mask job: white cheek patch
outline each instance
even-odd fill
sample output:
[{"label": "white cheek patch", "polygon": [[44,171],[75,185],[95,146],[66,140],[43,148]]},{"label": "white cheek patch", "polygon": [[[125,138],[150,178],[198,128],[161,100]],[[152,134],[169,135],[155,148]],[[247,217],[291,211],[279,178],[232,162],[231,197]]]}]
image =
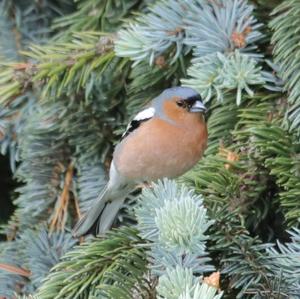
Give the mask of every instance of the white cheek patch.
[{"label": "white cheek patch", "polygon": [[152,118],[153,117],[155,113],[155,109],[152,107],[150,107],[140,112],[135,116],[134,120],[138,121],[142,121],[146,119]]}]

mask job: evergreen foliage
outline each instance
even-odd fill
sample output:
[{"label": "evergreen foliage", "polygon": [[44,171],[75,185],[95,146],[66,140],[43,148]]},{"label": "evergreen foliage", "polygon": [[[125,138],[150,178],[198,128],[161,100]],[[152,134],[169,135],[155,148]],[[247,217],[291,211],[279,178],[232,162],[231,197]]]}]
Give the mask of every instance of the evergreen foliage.
[{"label": "evergreen foliage", "polygon": [[[31,1],[3,0],[0,4],[0,152],[9,156],[10,166],[19,185],[12,196],[16,208],[8,223],[2,226],[2,233],[7,239],[0,244],[0,297],[25,299],[102,298],[218,299],[223,298],[300,298],[300,292],[300,152],[299,49],[300,1],[228,0],[105,0],[59,1],[53,0]],[[166,88],[180,84],[197,89],[208,106],[207,120],[209,136],[208,147],[202,160],[189,172],[175,181],[164,179],[141,191],[134,190],[115,223],[115,228],[106,235],[77,240],[71,236],[70,230],[105,185],[113,148],[130,118],[146,103]]]},{"label": "evergreen foliage", "polygon": [[1,252],[1,260],[0,267],[2,270],[0,274],[0,282],[2,295],[8,298],[12,298],[15,292],[20,292],[24,294],[32,293],[41,285],[43,280],[48,274],[51,268],[59,262],[60,257],[76,244],[77,240],[73,239],[70,233],[64,232],[54,232],[50,236],[48,230],[44,227],[38,227],[35,229],[30,229],[26,230],[12,241],[3,246]]},{"label": "evergreen foliage", "polygon": [[63,260],[55,267],[38,293],[38,298],[87,298],[101,296],[112,298],[132,298],[132,291],[135,290],[141,296],[145,296],[151,291],[150,284],[144,276],[147,272],[147,263],[145,253],[142,246],[135,245],[142,245],[143,241],[138,237],[135,229],[126,227],[116,231],[111,232],[107,238],[103,240],[99,239],[94,239],[75,248],[64,256]]},{"label": "evergreen foliage", "polygon": [[287,112],[287,119],[286,123],[291,130],[296,130],[299,135],[300,119],[299,115],[300,113],[299,90],[298,89],[299,76],[297,67],[298,63],[299,44],[299,37],[298,29],[300,10],[300,5],[299,1],[285,1],[273,11],[274,19],[270,22],[270,26],[274,32],[271,42],[274,44],[274,61],[280,66],[279,73],[284,82],[285,91],[287,91],[288,95],[287,99],[289,104]]}]

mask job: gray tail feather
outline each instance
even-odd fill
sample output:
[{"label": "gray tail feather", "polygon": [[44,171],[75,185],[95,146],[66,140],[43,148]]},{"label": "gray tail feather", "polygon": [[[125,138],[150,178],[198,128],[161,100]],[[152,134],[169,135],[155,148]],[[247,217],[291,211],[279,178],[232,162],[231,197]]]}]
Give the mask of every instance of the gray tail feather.
[{"label": "gray tail feather", "polygon": [[75,237],[79,237],[88,233],[89,231],[95,224],[98,220],[105,208],[106,204],[111,192],[110,191],[107,185],[106,185],[95,201],[93,201],[90,208],[86,214],[81,218],[75,226],[72,231],[73,236]]},{"label": "gray tail feather", "polygon": [[117,199],[116,199],[111,202],[107,203],[105,207],[104,208],[99,220],[97,230],[97,234],[102,234],[104,233],[110,229],[115,219],[118,212],[124,203],[125,197]]}]

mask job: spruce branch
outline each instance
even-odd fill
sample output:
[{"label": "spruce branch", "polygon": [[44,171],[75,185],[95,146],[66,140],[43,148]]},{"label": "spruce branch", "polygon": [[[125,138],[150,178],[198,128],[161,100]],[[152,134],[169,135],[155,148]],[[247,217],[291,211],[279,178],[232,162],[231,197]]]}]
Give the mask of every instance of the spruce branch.
[{"label": "spruce branch", "polygon": [[213,222],[214,221],[207,221],[206,216],[206,209],[200,205],[202,201],[196,202],[189,197],[185,197],[181,202],[166,202],[163,208],[157,211],[155,221],[159,231],[159,241],[168,247],[188,252],[200,252],[204,251],[202,242],[208,238],[204,236],[204,233]]},{"label": "spruce branch", "polygon": [[13,27],[13,23],[8,17],[3,10],[3,4],[2,7],[0,5],[0,25],[1,29],[0,38],[0,53],[2,59],[2,56],[9,60],[17,60],[18,58],[18,54],[19,46],[18,39],[16,35],[12,35],[12,32],[14,32]]},{"label": "spruce branch", "polygon": [[147,272],[147,264],[145,254],[145,250],[142,246],[144,242],[137,236],[137,231],[131,228],[123,227],[121,229],[109,232],[105,239],[93,239],[78,246],[64,256],[61,262],[56,265],[44,283],[38,291],[37,295],[40,299],[69,298],[85,298],[91,296],[98,296],[106,298],[110,298],[131,299],[133,290],[139,290],[139,294],[144,295],[144,299],[150,291],[145,275]]},{"label": "spruce branch", "polygon": [[25,269],[11,265],[2,263],[0,265],[0,269],[9,273],[11,273],[22,276],[27,278],[31,276],[31,272]]},{"label": "spruce branch", "polygon": [[16,201],[18,207],[15,212],[17,222],[16,226],[23,230],[36,224],[42,221],[48,220],[52,212],[51,207],[59,196],[59,190],[68,162],[66,158],[69,154],[70,149],[63,134],[59,130],[59,123],[58,118],[60,113],[63,113],[62,105],[52,103],[51,105],[35,106],[30,112],[30,119],[26,121],[22,133],[19,139],[22,163],[18,169],[16,175],[18,179],[26,184],[19,187],[18,191],[20,194]]},{"label": "spruce branch", "polygon": [[18,234],[15,240],[11,242],[2,243],[0,262],[0,296],[4,296],[10,298],[14,298],[14,292],[26,294],[30,293],[32,294],[41,283],[48,273],[51,267],[55,265],[61,256],[72,247],[74,246],[77,241],[72,238],[71,234],[63,231],[50,234],[44,226],[40,226],[35,229],[25,230],[23,234]]},{"label": "spruce branch", "polygon": [[300,23],[299,19],[300,13],[300,5],[299,1],[289,0],[282,3],[274,9],[272,16],[274,17],[270,23],[270,26],[273,31],[272,39],[271,41],[274,46],[273,53],[274,51],[274,61],[279,67],[279,76],[284,80],[284,88],[288,95],[289,108],[287,112],[287,118],[285,122],[285,125],[299,134],[300,118],[299,83],[299,74],[298,70],[299,60],[298,61],[299,53],[299,44],[300,36],[298,30]]},{"label": "spruce branch", "polygon": [[190,293],[196,283],[196,279],[193,275],[192,269],[179,268],[178,266],[174,269],[167,269],[165,275],[163,275],[159,278],[159,282],[157,287],[157,291],[160,296],[159,298],[174,299],[178,299],[187,288]]},{"label": "spruce branch", "polygon": [[[38,44],[45,44],[54,33],[51,27],[51,24],[54,18],[63,15],[72,11],[73,4],[71,0],[57,1],[52,1],[48,0],[31,2],[33,1],[9,1],[5,0],[0,3],[0,22],[5,20],[5,24],[2,23],[1,29],[6,29],[1,31],[0,36],[0,41],[3,37],[3,45],[6,45],[5,49],[1,47],[4,52],[5,50],[5,55],[9,60],[13,59],[15,60],[21,57],[20,51],[28,48],[31,43]],[[7,34],[7,30],[9,30],[10,34]]]},{"label": "spruce branch", "polygon": [[278,241],[276,248],[275,246],[268,249],[268,255],[269,259],[268,262],[269,266],[275,274],[276,273],[280,277],[284,277],[284,282],[281,288],[290,298],[297,298],[300,294],[300,273],[299,269],[300,243],[300,230],[295,228],[289,231],[291,242],[284,244]]},{"label": "spruce branch", "polygon": [[[269,95],[265,97],[256,96],[260,104],[253,99],[248,103],[247,108],[238,108],[237,115],[236,131],[228,132],[228,140],[238,142],[231,145],[231,150],[223,149],[219,153],[206,156],[194,170],[184,176],[183,181],[202,194],[210,217],[216,220],[215,224],[208,230],[213,242],[209,244],[209,252],[219,260],[224,272],[229,276],[230,286],[239,289],[239,298],[264,295],[285,298],[285,290],[278,288],[278,282],[284,285],[285,278],[271,271],[265,249],[272,248],[270,244],[262,244],[259,239],[251,237],[247,229],[250,225],[251,213],[247,214],[253,208],[258,209],[253,220],[256,226],[258,221],[267,211],[259,211],[258,198],[261,202],[268,192],[254,181],[260,182],[259,173],[264,177],[269,177],[268,171],[259,168],[263,162],[255,162],[259,158],[266,159],[254,150],[259,148],[254,144],[256,140],[246,134],[248,125],[250,130],[257,126],[262,125],[270,126],[272,122],[276,123],[282,117],[280,113],[274,109],[274,99],[277,95]],[[267,145],[265,140],[260,145],[266,144],[266,149],[273,149],[280,154],[287,152],[280,145],[281,138],[269,133],[260,136],[273,142],[274,146]],[[238,160],[231,157],[235,150],[238,155]],[[270,156],[270,162],[274,157],[274,151]],[[229,254],[224,248],[231,248]],[[213,109],[221,109],[216,104]],[[249,152],[244,151],[249,147]],[[268,182],[265,186],[272,185]],[[272,199],[265,198],[268,202]],[[247,205],[247,209],[243,209]]]},{"label": "spruce branch", "polygon": [[67,221],[68,207],[70,199],[70,194],[73,176],[74,168],[72,161],[67,167],[65,176],[63,189],[59,198],[56,203],[53,214],[51,215],[50,222],[50,231],[54,231],[54,230],[58,231],[63,230],[65,229],[66,221]]},{"label": "spruce branch", "polygon": [[53,266],[57,264],[61,257],[73,247],[77,242],[68,231],[51,232],[42,226],[36,230],[27,230],[24,234],[20,235],[20,239],[21,239],[24,247],[23,251],[23,255],[25,259],[24,263],[31,273],[30,280],[32,285],[35,289],[39,287],[42,283],[44,278],[48,275],[48,273]]},{"label": "spruce branch", "polygon": [[206,238],[203,233],[213,224],[213,221],[209,221],[206,216],[206,210],[202,205],[202,201],[201,197],[195,195],[184,186],[180,188],[172,181],[165,180],[154,186],[154,190],[147,189],[143,191],[139,204],[135,211],[141,236],[146,239],[160,243],[162,247],[168,248],[180,254],[194,253],[204,252],[205,249],[204,242]]},{"label": "spruce branch", "polygon": [[142,61],[148,61],[152,65],[157,57],[165,53],[171,52],[171,63],[174,63],[180,55],[183,55],[189,52],[189,48],[184,45],[185,32],[184,27],[184,17],[189,8],[190,5],[188,1],[164,0],[165,1],[160,1],[149,8],[149,12],[146,14],[138,17],[135,23],[129,23],[126,28],[120,30],[118,34],[118,38],[115,44],[115,51],[117,56],[123,57],[127,57],[134,61],[133,67]]},{"label": "spruce branch", "polygon": [[257,61],[247,55],[243,54],[236,50],[235,52],[226,56],[220,53],[208,55],[194,61],[197,62],[188,69],[188,74],[191,78],[182,80],[183,84],[198,90],[206,102],[211,100],[215,95],[219,101],[223,101],[225,92],[229,90],[236,90],[236,101],[237,105],[241,105],[242,95],[242,91],[246,91],[248,95],[253,96],[253,92],[248,85],[263,85],[266,81],[261,71],[261,67],[257,66]]},{"label": "spruce branch", "polygon": [[[201,285],[199,284],[196,285],[193,296],[190,295],[190,290],[185,290],[187,291],[178,298],[180,299],[210,299],[208,298],[214,299],[218,299],[222,298],[224,292],[218,292],[219,284],[220,274],[217,272],[212,274],[208,277],[205,277]],[[216,295],[217,291],[218,293],[220,294]]]},{"label": "spruce branch", "polygon": [[[247,156],[261,168],[262,166],[268,170],[265,176],[270,176],[271,181],[275,180],[278,187],[278,199],[275,201],[281,205],[281,211],[285,216],[285,222],[290,227],[299,223],[299,205],[298,201],[299,177],[299,163],[298,159],[299,151],[297,137],[293,135],[288,135],[288,133],[281,125],[283,120],[284,114],[285,103],[280,100],[277,94],[264,97],[265,101],[257,105],[255,109],[248,107],[240,110],[240,122],[236,127],[234,134],[237,142],[235,148],[238,149],[242,147]],[[278,105],[274,107],[274,101],[278,101]]]},{"label": "spruce branch", "polygon": [[[219,171],[212,167],[210,172],[196,172],[202,173],[201,177],[196,180],[195,184],[204,195],[204,199],[210,215],[216,219],[215,223],[208,232],[211,237],[211,241],[208,247],[210,254],[218,260],[221,267],[221,272],[229,279],[229,284],[227,288],[223,286],[229,297],[235,296],[233,290],[237,288],[238,292],[237,298],[247,298],[248,294],[259,296],[262,291],[272,294],[278,295],[278,290],[277,285],[273,283],[278,281],[278,276],[271,272],[268,263],[265,251],[272,244],[262,244],[258,238],[252,238],[243,224],[243,219],[238,210],[232,211],[232,208],[227,206],[226,199],[221,197],[231,192],[226,191],[224,182],[220,181],[221,176],[216,177],[212,176],[208,179],[209,173]],[[206,196],[206,190],[213,190],[213,194]],[[284,294],[284,290],[280,293]]]},{"label": "spruce branch", "polygon": [[[0,252],[1,252],[0,259],[0,263],[6,266],[0,268],[0,296],[7,297],[9,298],[14,296],[14,291],[26,291],[26,286],[28,282],[28,278],[29,270],[25,268],[24,262],[20,253],[20,248],[23,248],[22,244],[18,241],[11,242],[6,242],[1,243]],[[6,269],[8,265],[9,269]],[[26,276],[23,275],[26,273]]]},{"label": "spruce branch", "polygon": [[234,51],[234,55],[228,57],[227,59],[223,60],[223,67],[221,71],[220,75],[223,80],[222,87],[226,89],[237,89],[236,103],[239,105],[241,104],[242,96],[241,94],[244,89],[249,96],[253,96],[253,92],[248,85],[262,85],[266,82],[261,72],[261,68],[257,66],[256,61],[248,56],[240,54],[238,51]]},{"label": "spruce branch", "polygon": [[225,96],[223,103],[216,100],[211,101],[210,110],[213,111],[207,120],[207,124],[209,132],[208,139],[208,147],[205,152],[205,155],[216,154],[220,148],[220,144],[224,147],[229,146],[232,142],[232,137],[230,133],[234,128],[236,124],[238,117],[238,108],[235,102],[235,94],[230,93]]},{"label": "spruce branch", "polygon": [[220,299],[223,293],[216,295],[219,286],[220,273],[214,273],[210,276],[205,278],[200,282],[197,281],[196,277],[194,277],[192,271],[189,269],[177,267],[176,269],[168,270],[167,269],[166,274],[160,277],[157,289],[159,295],[158,298],[163,299]]},{"label": "spruce branch", "polygon": [[85,0],[77,2],[77,10],[74,12],[56,19],[54,20],[53,29],[60,30],[60,33],[56,37],[56,39],[68,39],[74,32],[85,31],[91,31],[114,32],[121,26],[123,20],[131,14],[133,9],[137,8],[138,10],[145,4],[144,1],[132,0],[127,1],[109,0],[102,1],[102,0]]},{"label": "spruce branch", "polygon": [[[217,3],[210,1],[188,1],[167,0],[160,1],[151,7],[146,15],[138,17],[135,23],[130,23],[123,29],[119,31],[119,37],[116,43],[115,50],[117,55],[121,57],[128,57],[133,60],[135,65],[143,61],[149,61],[150,66],[160,54],[170,55],[173,64],[179,57],[186,55],[194,46],[194,56],[199,57],[218,52],[223,53],[239,49],[255,57],[261,57],[260,54],[255,53],[256,47],[255,43],[262,39],[262,35],[258,30],[261,26],[252,15],[253,11],[253,7],[243,0],[239,0],[221,1]],[[222,28],[226,28],[226,33]]]},{"label": "spruce branch", "polygon": [[206,215],[206,210],[202,205],[202,199],[184,186],[179,187],[174,181],[165,179],[153,185],[153,189],[144,189],[141,196],[135,211],[138,224],[137,225],[141,236],[146,239],[152,242],[149,244],[150,250],[148,254],[151,267],[151,273],[159,277],[159,281],[157,289],[158,293],[164,298],[177,298],[191,287],[196,288],[196,275],[215,269],[206,263],[210,261],[205,252],[205,240],[208,238],[203,234],[213,223],[213,221],[208,221]]},{"label": "spruce branch", "polygon": [[299,168],[299,151],[296,140],[287,136],[287,132],[280,127],[280,123],[270,124],[265,123],[261,125],[253,126],[249,130],[254,138],[253,139],[255,145],[260,155],[265,156],[265,166],[270,170],[270,174],[276,177],[276,181],[280,189],[279,196],[280,204],[285,215],[286,223],[290,226],[299,224],[300,206],[297,199],[299,194],[298,190],[300,186],[299,179],[300,179]]},{"label": "spruce branch", "polygon": [[236,49],[255,58],[262,57],[257,51],[257,43],[261,42],[263,36],[260,30],[262,26],[256,19],[253,14],[254,7],[244,0],[218,0],[214,1],[193,1],[185,19],[186,38],[185,43],[193,48],[193,55],[198,58],[215,53],[227,53],[234,52]]},{"label": "spruce branch", "polygon": [[95,32],[75,33],[73,40],[65,43],[60,42],[53,46],[41,46],[35,45],[30,47],[30,51],[22,52],[25,56],[33,62],[23,63],[2,63],[2,70],[0,80],[0,103],[6,105],[16,96],[35,85],[36,88],[43,86],[42,93],[42,98],[49,97],[59,98],[62,94],[70,95],[74,93],[74,89],[78,93],[80,89],[94,83],[93,76],[98,69],[97,76],[100,76],[110,65],[114,58],[113,47],[113,38]]},{"label": "spruce branch", "polygon": [[1,155],[9,154],[10,164],[11,169],[14,173],[16,169],[16,162],[20,160],[19,141],[19,137],[22,136],[29,111],[30,111],[36,101],[35,96],[31,93],[27,93],[23,95],[14,99],[11,104],[7,106],[2,108],[0,112],[0,139]]}]

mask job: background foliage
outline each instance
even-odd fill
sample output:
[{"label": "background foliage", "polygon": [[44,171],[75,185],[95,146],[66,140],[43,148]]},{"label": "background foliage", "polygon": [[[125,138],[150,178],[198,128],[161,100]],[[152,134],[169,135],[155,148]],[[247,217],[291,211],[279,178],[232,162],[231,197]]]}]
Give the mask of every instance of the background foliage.
[{"label": "background foliage", "polygon": [[[15,209],[9,219],[1,218],[3,240],[0,245],[0,298],[164,298],[168,299],[269,298],[300,298],[300,151],[299,48],[300,0],[248,0],[98,0],[64,1],[49,0],[33,1],[1,0],[0,5],[0,150],[7,157],[10,170],[1,166],[1,176],[6,180],[12,172],[11,194],[2,193],[1,199],[6,209],[12,199]],[[144,190],[136,190],[130,195],[115,224],[115,228],[105,236],[74,239],[69,231],[105,185],[113,148],[130,118],[146,103],[166,88],[175,85],[191,86],[199,92],[209,108],[207,118],[209,141],[205,156],[192,170],[176,181],[163,180]]]}]

